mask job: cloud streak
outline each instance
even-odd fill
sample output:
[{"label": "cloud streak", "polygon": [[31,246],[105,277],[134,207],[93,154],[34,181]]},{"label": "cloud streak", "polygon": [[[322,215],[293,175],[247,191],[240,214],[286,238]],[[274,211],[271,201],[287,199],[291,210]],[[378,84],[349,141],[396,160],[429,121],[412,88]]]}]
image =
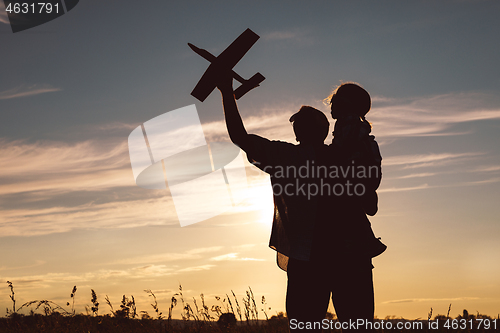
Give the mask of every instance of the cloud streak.
[{"label": "cloud streak", "polygon": [[477,181],[466,182],[465,184],[468,185],[478,185],[494,183],[500,182],[500,177],[494,177],[496,178],[491,178],[483,180]]},{"label": "cloud streak", "polygon": [[161,262],[165,262],[187,260],[191,260],[203,258],[202,254],[215,252],[219,251],[224,247],[220,246],[214,246],[216,247],[195,248],[185,252],[186,253],[166,253],[128,258],[116,261],[111,264],[130,264],[134,265],[141,264],[149,264]]},{"label": "cloud streak", "polygon": [[382,164],[384,166],[403,166],[406,168],[415,168],[433,166],[439,165],[443,165],[457,162],[457,160],[468,159],[476,157],[479,155],[483,155],[483,153],[439,153],[435,154],[431,153],[431,154],[400,155],[396,156],[390,156],[383,159]]},{"label": "cloud streak", "polygon": [[461,135],[469,133],[469,131],[454,131],[451,125],[482,120],[500,119],[500,102],[497,96],[477,93],[454,93],[448,94],[407,99],[394,99],[381,96],[373,96],[373,107],[367,117],[373,124],[378,136],[383,137],[439,136],[448,135]]},{"label": "cloud streak", "polygon": [[61,273],[48,273],[39,275],[17,276],[0,276],[1,279],[11,281],[16,285],[22,286],[26,289],[37,289],[46,288],[63,284],[81,284],[91,282],[106,280],[114,280],[118,278],[140,279],[160,277],[173,276],[181,273],[192,272],[196,272],[209,270],[217,266],[212,264],[205,264],[207,265],[189,266],[184,268],[168,267],[165,265],[153,265],[137,266],[126,269],[103,269],[79,274]]},{"label": "cloud streak", "polygon": [[412,174],[399,177],[396,178],[402,179],[417,178],[428,177],[436,175],[436,173],[420,173],[416,174]]},{"label": "cloud streak", "polygon": [[10,22],[8,18],[7,14],[4,10],[0,10],[0,23],[6,24],[10,24]]},{"label": "cloud streak", "polygon": [[22,192],[45,191],[64,193],[80,190],[102,190],[117,187],[130,186],[134,185],[128,154],[128,150],[125,141],[117,144],[93,141],[87,141],[74,144],[68,144],[60,142],[43,142],[29,143],[22,141],[8,141],[0,139],[0,169],[2,173],[0,177],[4,185],[0,186],[0,195],[12,194]]},{"label": "cloud streak", "polygon": [[45,264],[46,262],[47,261],[38,260],[37,259],[35,263],[30,265],[16,266],[12,267],[0,266],[0,271],[11,270],[23,269],[37,267]]},{"label": "cloud streak", "polygon": [[49,86],[38,87],[37,84],[33,86],[25,87],[19,87],[4,91],[0,93],[0,100],[4,100],[9,99],[33,96],[46,93],[61,91],[62,89]]},{"label": "cloud streak", "polygon": [[81,227],[99,228],[128,227],[177,223],[174,206],[166,191],[141,191],[135,186],[128,156],[128,150],[125,142],[88,141],[71,144],[59,142],[40,142],[30,143],[23,141],[12,141],[0,140],[0,195],[2,202],[0,233],[4,236],[38,235],[51,233],[64,232]]},{"label": "cloud streak", "polygon": [[5,10],[5,6],[3,1],[0,1],[0,23],[6,24],[10,24],[10,21],[9,21],[7,12]]},{"label": "cloud streak", "polygon": [[481,298],[475,297],[458,297],[456,298],[421,298],[405,299],[395,300],[385,301],[381,303],[384,304],[394,304],[403,303],[422,302],[432,302],[447,301],[445,302],[454,301],[473,300],[477,300]]},{"label": "cloud streak", "polygon": [[[0,139],[0,220],[0,233],[4,236],[29,236],[65,232],[79,228],[126,228],[153,225],[178,225],[178,220],[173,200],[168,190],[145,190],[136,186],[133,177],[126,142],[106,139],[80,142],[69,144],[61,142],[43,142],[9,141]],[[243,202],[225,214],[239,213],[259,209],[254,205]],[[149,258],[152,263],[166,259],[160,256],[156,258]],[[249,191],[250,198],[255,191]],[[201,210],[204,203],[200,203]]]},{"label": "cloud streak", "polygon": [[156,198],[138,199],[125,202],[118,200],[103,204],[90,203],[73,207],[54,206],[35,209],[23,208],[9,210],[5,209],[1,211],[0,235],[5,236],[28,236],[67,232],[74,229],[83,228],[91,229],[104,228],[127,228],[156,225],[178,225],[174,207],[170,197],[160,196]]},{"label": "cloud streak", "polygon": [[496,165],[498,166],[486,166],[478,167],[472,171],[476,172],[493,172],[500,171],[500,166]]},{"label": "cloud streak", "polygon": [[274,31],[263,34],[263,39],[266,40],[272,41],[291,40],[296,40],[300,38],[303,38],[305,34],[304,32],[294,31]]},{"label": "cloud streak", "polygon": [[421,185],[420,185],[412,187],[404,187],[398,188],[394,187],[390,188],[382,188],[376,191],[379,193],[396,192],[409,191],[427,189],[431,187],[427,184],[423,184]]},{"label": "cloud streak", "polygon": [[214,265],[206,264],[208,265],[203,265],[191,267],[186,268],[178,270],[179,273],[188,272],[194,272],[210,270],[212,268],[216,266]]},{"label": "cloud streak", "polygon": [[261,35],[264,41],[271,42],[274,47],[277,43],[281,43],[292,44],[301,47],[310,45],[314,44],[314,39],[308,30],[304,29],[294,29],[290,30],[286,30],[270,31]]},{"label": "cloud streak", "polygon": [[239,253],[230,253],[226,254],[210,258],[211,261],[265,261],[264,259],[248,258],[241,258],[239,257]]}]

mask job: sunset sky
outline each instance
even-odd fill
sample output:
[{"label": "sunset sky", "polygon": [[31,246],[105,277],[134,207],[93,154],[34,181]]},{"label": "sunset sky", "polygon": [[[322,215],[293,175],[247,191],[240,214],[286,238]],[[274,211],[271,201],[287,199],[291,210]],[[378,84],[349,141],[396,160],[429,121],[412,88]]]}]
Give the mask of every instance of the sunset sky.
[{"label": "sunset sky", "polygon": [[500,133],[500,86],[499,1],[259,1],[245,2],[223,1],[108,1],[84,0],[70,12],[49,23],[13,34],[0,1],[0,254],[0,309],[12,308],[7,280],[14,284],[17,305],[36,299],[48,299],[65,306],[74,285],[78,287],[75,302],[78,312],[90,303],[90,289],[96,290],[102,314],[110,312],[103,298],[108,295],[116,310],[123,295],[135,297],[139,311],[153,312],[145,288],[157,294],[160,310],[167,314],[171,299],[181,283],[187,301],[203,293],[208,304],[218,304],[214,297],[235,292],[240,300],[250,285],[258,303],[264,295],[271,314],[284,310],[286,275],[275,263],[275,252],[268,247],[272,217],[272,199],[267,177],[247,163],[248,198],[229,211],[205,221],[181,229],[169,190],[147,190],[135,185],[127,144],[129,132],[143,123],[168,111],[196,103],[206,141],[228,141],[219,94],[216,90],[202,104],[189,94],[209,64],[187,46],[188,41],[217,55],[248,27],[261,37],[234,69],[246,79],[260,71],[267,79],[237,102],[248,131],[272,139],[296,142],[288,118],[303,105],[311,105],[331,115],[322,101],[341,81],[357,81],[372,95],[372,109],[368,115],[383,156],[383,178],[379,191],[379,212],[371,220],[374,231],[389,247],[383,255],[374,259],[375,313],[380,319],[390,315],[408,318],[426,318],[431,306],[434,313],[457,315],[464,309],[496,316],[500,311]]}]

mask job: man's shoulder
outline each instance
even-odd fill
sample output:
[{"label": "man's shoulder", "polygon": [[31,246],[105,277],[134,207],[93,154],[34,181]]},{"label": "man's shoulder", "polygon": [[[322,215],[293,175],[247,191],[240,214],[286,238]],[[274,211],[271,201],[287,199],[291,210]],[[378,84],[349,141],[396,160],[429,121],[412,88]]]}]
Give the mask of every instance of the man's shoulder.
[{"label": "man's shoulder", "polygon": [[268,139],[255,134],[249,134],[249,138],[250,140],[268,144],[278,145],[295,146],[293,147],[299,146],[289,142],[278,140],[270,140]]},{"label": "man's shoulder", "polygon": [[273,141],[257,135],[251,134],[248,137],[248,144],[245,150],[248,158],[251,163],[258,164],[261,166],[271,166],[282,165],[288,163],[290,158],[295,155],[296,150],[298,146],[288,142],[282,141]]},{"label": "man's shoulder", "polygon": [[274,153],[287,152],[292,150],[297,149],[298,145],[293,144],[289,142],[276,140],[270,140],[266,138],[253,134],[249,134],[249,140],[255,150],[264,151],[271,151]]}]

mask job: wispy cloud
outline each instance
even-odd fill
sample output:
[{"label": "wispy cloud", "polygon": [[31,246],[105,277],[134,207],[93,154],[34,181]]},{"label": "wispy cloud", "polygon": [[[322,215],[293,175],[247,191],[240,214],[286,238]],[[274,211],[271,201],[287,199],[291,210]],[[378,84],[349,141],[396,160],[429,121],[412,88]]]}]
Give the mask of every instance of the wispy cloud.
[{"label": "wispy cloud", "polygon": [[5,9],[5,6],[3,1],[0,1],[0,23],[9,24],[10,24],[10,22],[8,18],[8,15]]},{"label": "wispy cloud", "polygon": [[104,280],[115,280],[119,278],[139,279],[159,277],[171,276],[186,272],[195,272],[208,270],[216,266],[212,264],[192,266],[179,269],[178,267],[168,267],[165,265],[151,265],[137,266],[125,269],[102,269],[91,272],[87,272],[79,274],[64,273],[49,273],[38,275],[16,276],[10,275],[4,275],[0,277],[3,280],[13,281],[15,285],[20,285],[26,288],[33,289],[37,289],[64,284],[82,284],[88,282],[92,282]]},{"label": "wispy cloud", "polygon": [[274,32],[270,32],[263,34],[263,39],[272,41],[283,40],[295,40],[303,37],[304,36],[304,32],[292,31],[272,31]]},{"label": "wispy cloud", "polygon": [[0,266],[0,271],[11,270],[23,269],[37,267],[45,264],[46,262],[47,261],[37,260],[36,261],[34,264],[27,265],[17,266],[12,267]]},{"label": "wispy cloud", "polygon": [[34,209],[28,209],[29,206],[13,210],[3,209],[1,213],[0,235],[5,236],[31,236],[65,232],[80,228],[92,229],[105,228],[128,228],[157,225],[173,225],[178,226],[178,221],[175,214],[175,208],[170,198],[165,196],[156,197],[126,201],[118,200],[101,204],[92,203],[71,207],[52,206]]},{"label": "wispy cloud", "polygon": [[456,298],[421,298],[405,299],[395,300],[385,301],[381,303],[384,304],[402,303],[419,302],[429,302],[434,301],[432,302],[447,301],[445,302],[453,301],[472,300],[476,300],[481,298],[475,297],[458,297]]},{"label": "wispy cloud", "polygon": [[262,243],[264,244],[245,244],[234,246],[231,248],[237,249],[241,251],[250,250],[254,248],[258,245],[267,245],[267,243]]},{"label": "wispy cloud", "polygon": [[265,259],[254,258],[244,257],[245,258],[241,258],[238,260],[245,261],[265,261]]},{"label": "wispy cloud", "polygon": [[0,9],[0,23],[6,24],[10,24],[10,22],[8,18],[7,13],[3,10],[2,9],[4,8]]},{"label": "wispy cloud", "polygon": [[473,170],[475,172],[491,172],[500,171],[500,166],[496,165],[494,166],[484,166],[478,167]]},{"label": "wispy cloud", "polygon": [[185,260],[191,260],[203,258],[202,254],[210,253],[219,251],[224,248],[221,246],[213,246],[215,247],[195,248],[190,250],[183,253],[165,253],[150,255],[133,257],[119,260],[112,263],[113,264],[129,264],[133,265],[142,264],[151,264],[161,262],[165,262]]},{"label": "wispy cloud", "polygon": [[215,257],[210,258],[211,261],[222,261],[233,260],[237,260],[238,253],[229,253],[227,254],[226,254]]},{"label": "wispy cloud", "polygon": [[226,254],[210,258],[211,261],[265,261],[264,259],[248,258],[247,257],[241,258],[239,257],[239,253],[229,253],[227,254]]},{"label": "wispy cloud", "polygon": [[[125,228],[152,225],[179,225],[172,197],[168,190],[145,190],[136,186],[131,169],[126,138],[118,141],[105,139],[72,143],[54,142],[36,142],[0,140],[0,198],[1,216],[0,233],[4,236],[24,236],[63,232],[79,228]],[[249,205],[244,202],[226,213],[232,214],[256,209],[255,205]],[[164,260],[164,256],[149,259],[155,262]],[[213,251],[214,249],[197,249],[196,251]],[[204,209],[203,205],[209,205],[202,202],[197,208]],[[252,190],[247,193],[252,195]]]},{"label": "wispy cloud", "polygon": [[433,188],[453,187],[472,186],[482,185],[496,183],[500,182],[500,177],[493,177],[495,178],[490,178],[482,180],[472,181],[465,181],[461,180],[455,183],[451,183],[435,185],[430,185],[426,183],[421,185],[404,187],[382,187],[377,190],[378,193],[399,192],[419,190],[423,190]]},{"label": "wispy cloud", "polygon": [[149,264],[161,262],[166,262],[184,260],[189,260],[198,259],[202,256],[186,253],[162,253],[164,254],[159,254],[144,256],[123,259],[113,262],[113,264],[130,264],[134,265],[141,264]]},{"label": "wispy cloud", "polygon": [[64,232],[79,228],[123,228],[152,225],[178,224],[173,203],[167,191],[142,190],[135,186],[129,160],[126,142],[88,141],[71,144],[59,142],[38,142],[12,141],[0,140],[0,176],[1,216],[0,233],[4,236],[25,236]]},{"label": "wispy cloud", "polygon": [[453,130],[452,125],[474,121],[493,119],[500,119],[500,102],[497,96],[477,93],[455,93],[442,95],[405,99],[386,98],[382,96],[373,96],[373,108],[367,117],[374,125],[377,136],[383,137],[428,136],[459,135],[470,133],[470,131],[459,131]]},{"label": "wispy cloud", "polygon": [[407,168],[413,168],[424,167],[448,164],[452,163],[456,163],[460,159],[468,159],[473,158],[479,155],[483,155],[483,153],[478,152],[476,153],[439,153],[407,155],[390,156],[383,159],[382,166],[404,166]]},{"label": "wispy cloud", "polygon": [[193,272],[209,270],[214,267],[215,267],[215,265],[211,265],[207,264],[209,265],[205,265],[190,267],[178,270],[178,272]]},{"label": "wispy cloud", "polygon": [[412,174],[399,177],[396,177],[400,179],[418,178],[434,176],[437,173],[419,173],[417,174]]},{"label": "wispy cloud", "polygon": [[224,248],[221,246],[215,246],[213,247],[195,248],[188,251],[187,252],[187,253],[192,254],[200,254],[216,252],[221,250]]},{"label": "wispy cloud", "polygon": [[467,182],[464,184],[469,185],[478,185],[494,183],[500,182],[500,177],[494,177],[496,178],[491,178],[483,180]]},{"label": "wispy cloud", "polygon": [[43,142],[29,143],[22,141],[12,141],[0,140],[0,168],[2,172],[1,176],[4,185],[0,186],[0,195],[22,192],[38,191],[69,192],[79,190],[102,190],[108,188],[134,185],[128,154],[127,144],[123,142],[117,145],[104,142],[90,141],[68,144],[60,142]]},{"label": "wispy cloud", "polygon": [[50,85],[37,86],[39,85],[34,85],[27,87],[19,87],[4,91],[0,93],[0,100],[18,98],[37,95],[46,93],[53,92],[61,91],[63,89],[49,86]]},{"label": "wispy cloud", "polygon": [[427,189],[431,187],[427,184],[422,184],[422,185],[411,187],[404,187],[398,188],[394,187],[390,188],[381,188],[378,190],[376,191],[379,193],[396,192],[409,191]]},{"label": "wispy cloud", "polygon": [[139,125],[134,124],[130,124],[121,122],[114,122],[110,123],[94,125],[93,125],[92,129],[98,130],[100,131],[127,130],[131,131],[137,127]]}]

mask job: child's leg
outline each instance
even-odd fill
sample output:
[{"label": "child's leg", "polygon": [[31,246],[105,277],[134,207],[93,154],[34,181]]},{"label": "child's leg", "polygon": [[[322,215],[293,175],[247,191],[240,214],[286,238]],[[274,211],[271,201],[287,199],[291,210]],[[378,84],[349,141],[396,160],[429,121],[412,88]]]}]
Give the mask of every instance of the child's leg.
[{"label": "child's leg", "polygon": [[[332,280],[332,299],[335,309],[336,314],[341,322],[357,323],[359,319],[363,319],[363,325],[356,328],[355,332],[370,332],[374,314],[374,296],[372,270],[371,263],[368,265],[367,259],[355,264],[351,262],[343,267],[339,267]],[[343,329],[342,332],[348,332],[354,327],[350,325],[347,330]]]}]

